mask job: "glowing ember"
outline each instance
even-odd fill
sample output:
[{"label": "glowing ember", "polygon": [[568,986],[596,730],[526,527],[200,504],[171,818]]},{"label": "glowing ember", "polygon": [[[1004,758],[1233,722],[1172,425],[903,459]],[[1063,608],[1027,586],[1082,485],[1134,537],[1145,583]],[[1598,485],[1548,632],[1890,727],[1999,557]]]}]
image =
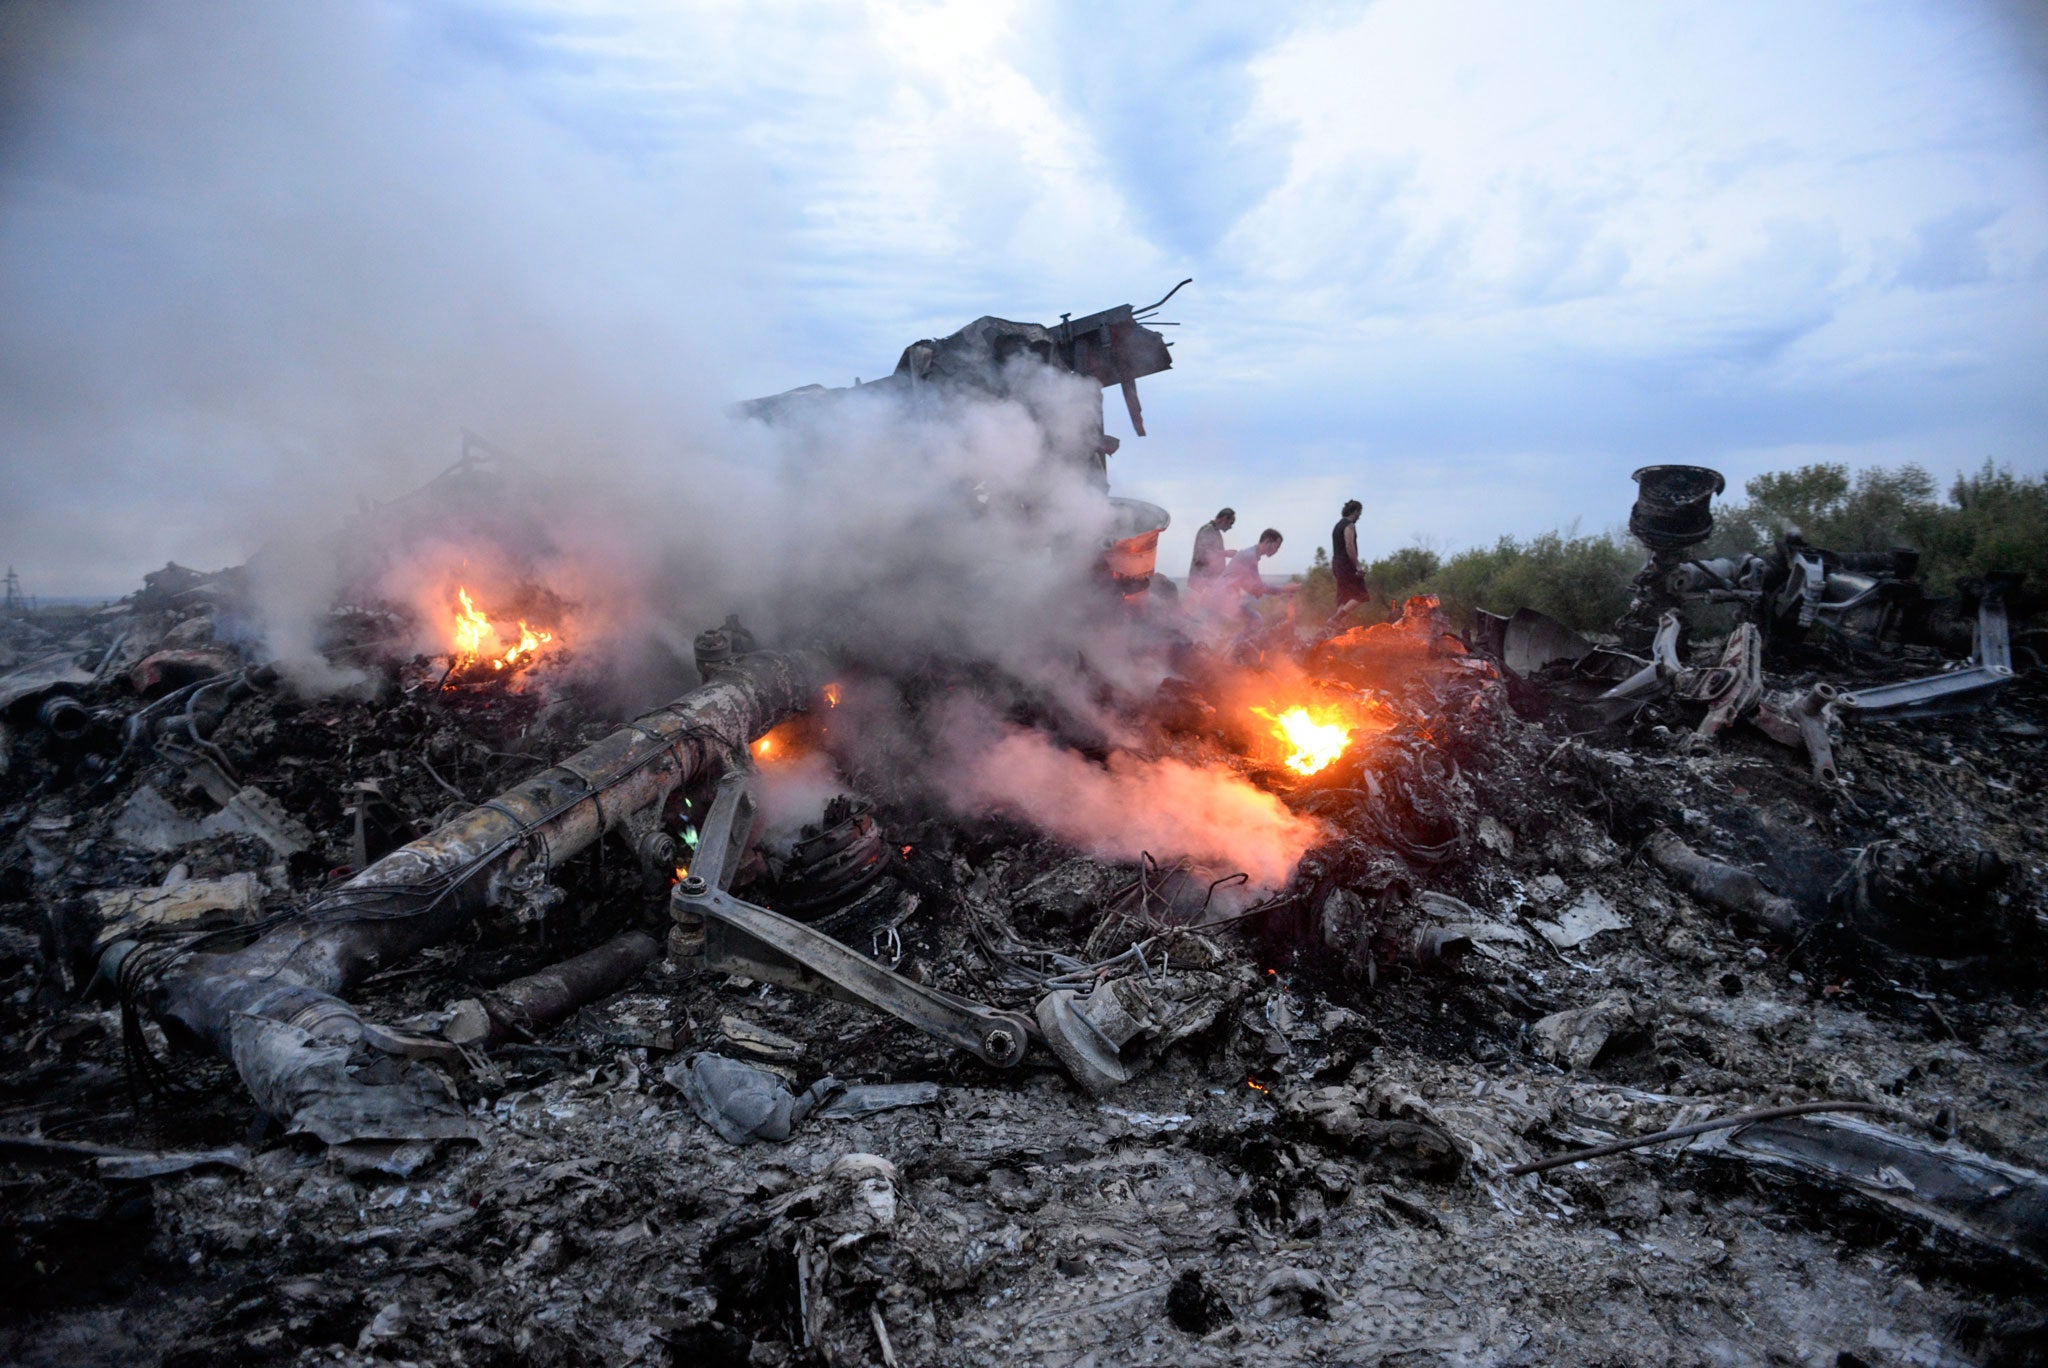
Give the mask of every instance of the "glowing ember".
[{"label": "glowing ember", "polygon": [[1248,1088],[1264,1093],[1271,1091],[1268,1087],[1254,1078],[1247,1078],[1247,1084]]},{"label": "glowing ember", "polygon": [[674,872],[674,882],[680,882],[689,877],[689,872],[687,866],[676,866]]},{"label": "glowing ember", "polygon": [[766,757],[773,753],[774,747],[774,739],[772,735],[761,738],[754,746],[754,751],[757,756]]},{"label": "glowing ember", "polygon": [[1340,757],[1351,739],[1352,729],[1333,719],[1332,710],[1295,706],[1277,714],[1256,707],[1252,711],[1272,722],[1274,735],[1292,749],[1285,761],[1288,768],[1304,776],[1315,774]]},{"label": "glowing ember", "polygon": [[493,671],[515,669],[529,663],[537,656],[542,646],[552,640],[552,633],[532,628],[523,620],[519,622],[517,640],[507,647],[507,637],[474,602],[466,588],[458,587],[456,593],[460,605],[455,615],[453,633],[455,664],[459,666],[485,659]]}]

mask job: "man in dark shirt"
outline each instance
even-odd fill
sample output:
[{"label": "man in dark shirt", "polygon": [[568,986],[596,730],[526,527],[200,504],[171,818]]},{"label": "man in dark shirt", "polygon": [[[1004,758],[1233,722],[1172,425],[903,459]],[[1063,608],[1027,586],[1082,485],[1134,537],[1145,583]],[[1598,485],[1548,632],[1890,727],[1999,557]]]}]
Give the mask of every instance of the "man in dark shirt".
[{"label": "man in dark shirt", "polygon": [[1362,577],[1356,538],[1356,522],[1363,509],[1360,501],[1353,499],[1343,505],[1340,519],[1333,528],[1331,556],[1331,565],[1336,586],[1336,610],[1340,612],[1351,602],[1369,602],[1369,593]]},{"label": "man in dark shirt", "polygon": [[1194,588],[1221,576],[1229,562],[1232,554],[1224,545],[1224,534],[1234,527],[1235,514],[1233,509],[1225,507],[1209,522],[1203,525],[1196,533],[1193,556],[1187,586]]}]

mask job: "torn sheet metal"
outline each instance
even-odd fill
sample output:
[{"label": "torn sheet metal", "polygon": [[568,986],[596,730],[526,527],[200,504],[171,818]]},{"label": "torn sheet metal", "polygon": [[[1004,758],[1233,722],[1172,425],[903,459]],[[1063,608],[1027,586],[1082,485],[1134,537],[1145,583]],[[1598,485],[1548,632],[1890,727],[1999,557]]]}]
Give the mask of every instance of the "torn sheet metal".
[{"label": "torn sheet metal", "polygon": [[1985,695],[2010,683],[2014,677],[2007,615],[2001,594],[1989,591],[1980,599],[1974,663],[1951,672],[1842,693],[1838,704],[1845,715],[1884,720],[1938,716],[1976,707]]},{"label": "torn sheet metal", "polygon": [[1554,947],[1560,950],[1574,949],[1603,932],[1627,929],[1632,924],[1617,912],[1609,901],[1596,891],[1587,890],[1554,921],[1537,920],[1533,924],[1538,932]]},{"label": "torn sheet metal", "polygon": [[1697,1150],[1816,1176],[2024,1262],[2039,1270],[2048,1270],[2048,1177],[1954,1144],[1937,1144],[1900,1134],[1874,1123],[1850,1116],[1809,1116],[1761,1122],[1701,1141]]},{"label": "torn sheet metal", "polygon": [[793,1130],[839,1087],[836,1078],[823,1077],[801,1093],[794,1093],[781,1075],[712,1053],[697,1053],[668,1067],[663,1076],[681,1092],[695,1114],[731,1144],[787,1141]]},{"label": "torn sheet metal", "polygon": [[310,849],[315,842],[311,832],[271,797],[250,785],[234,791],[221,810],[202,819],[188,818],[176,810],[154,787],[146,784],[135,791],[116,820],[113,831],[116,838],[140,850],[167,853],[207,838],[225,835],[246,835],[261,840],[283,859]]}]

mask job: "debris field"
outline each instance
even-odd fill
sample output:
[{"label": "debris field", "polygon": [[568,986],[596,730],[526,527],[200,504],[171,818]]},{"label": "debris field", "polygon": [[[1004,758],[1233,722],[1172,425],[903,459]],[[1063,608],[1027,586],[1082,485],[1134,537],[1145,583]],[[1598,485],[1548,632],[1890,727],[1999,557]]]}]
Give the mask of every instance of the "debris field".
[{"label": "debris field", "polygon": [[[1145,685],[1091,680],[1091,712],[979,660],[864,649],[863,639],[760,641],[737,617],[702,632],[666,693],[625,687],[544,592],[451,595],[441,651],[414,652],[401,604],[336,603],[322,650],[359,688],[309,690],[240,637],[247,574],[165,568],[119,605],[0,617],[0,1256],[8,1289],[0,1358],[15,1363],[1366,1364],[1996,1364],[2048,1358],[2047,1028],[2039,1018],[2048,719],[2027,622],[1992,584],[1938,613],[1914,595],[1910,564],[1857,565],[1790,540],[1776,566],[1688,563],[1704,486],[1663,466],[1641,473],[1635,530],[1653,550],[1633,615],[1605,645],[1527,613],[1457,631],[1433,599],[1363,607],[1321,624],[1291,610],[1203,625],[1122,541],[1089,609],[1161,668]],[[979,807],[936,795],[934,738],[957,731],[964,699],[986,720]],[[1000,796],[1027,769],[1057,801],[1024,811]],[[1137,397],[1105,342],[1088,373]]]}]

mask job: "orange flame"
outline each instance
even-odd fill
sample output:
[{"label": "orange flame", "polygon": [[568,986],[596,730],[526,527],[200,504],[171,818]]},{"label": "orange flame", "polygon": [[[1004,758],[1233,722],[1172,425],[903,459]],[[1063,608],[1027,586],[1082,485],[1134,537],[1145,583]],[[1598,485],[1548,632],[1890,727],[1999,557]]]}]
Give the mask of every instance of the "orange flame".
[{"label": "orange flame", "polygon": [[1262,1093],[1270,1092],[1269,1087],[1261,1083],[1254,1078],[1248,1078],[1246,1082],[1248,1088],[1258,1091]]},{"label": "orange flame", "polygon": [[829,707],[836,708],[840,700],[840,686],[836,683],[827,683],[823,689],[823,695]]},{"label": "orange flame", "polygon": [[496,634],[487,617],[476,608],[466,588],[458,587],[457,592],[461,607],[456,616],[454,634],[456,656],[466,658],[481,654],[486,634],[494,641]]},{"label": "orange flame", "polygon": [[493,670],[515,669],[537,657],[542,646],[553,639],[551,633],[530,627],[523,619],[518,624],[518,639],[500,654],[498,649],[504,645],[504,636],[483,611],[478,608],[466,588],[458,586],[456,591],[460,606],[455,615],[453,628],[454,656],[458,665],[485,658]]},{"label": "orange flame", "polygon": [[1256,707],[1251,711],[1273,723],[1272,733],[1292,751],[1284,761],[1288,768],[1303,776],[1313,775],[1338,759],[1345,752],[1354,730],[1336,719],[1336,709],[1293,706],[1278,714]]}]

